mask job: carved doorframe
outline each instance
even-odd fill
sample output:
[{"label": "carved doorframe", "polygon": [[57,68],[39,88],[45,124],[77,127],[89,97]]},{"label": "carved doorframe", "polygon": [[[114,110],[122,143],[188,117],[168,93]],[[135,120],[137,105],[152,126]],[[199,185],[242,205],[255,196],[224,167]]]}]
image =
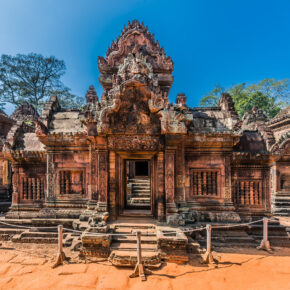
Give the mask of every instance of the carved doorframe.
[{"label": "carved doorframe", "polygon": [[151,212],[154,217],[157,213],[157,190],[155,174],[156,170],[157,160],[156,158],[157,152],[138,152],[134,153],[126,152],[116,152],[116,193],[116,211],[118,217],[122,213],[125,207],[125,184],[126,180],[125,175],[125,160],[146,160],[150,161],[150,176],[151,198]]}]

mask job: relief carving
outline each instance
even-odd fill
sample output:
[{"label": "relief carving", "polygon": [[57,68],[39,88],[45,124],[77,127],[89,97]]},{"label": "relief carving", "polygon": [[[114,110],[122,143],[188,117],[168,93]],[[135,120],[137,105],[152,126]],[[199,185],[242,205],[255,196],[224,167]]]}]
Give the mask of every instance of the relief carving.
[{"label": "relief carving", "polygon": [[160,139],[156,137],[148,136],[120,136],[118,137],[108,137],[108,145],[109,149],[115,150],[134,151],[157,151],[159,150],[161,145],[160,143]]}]

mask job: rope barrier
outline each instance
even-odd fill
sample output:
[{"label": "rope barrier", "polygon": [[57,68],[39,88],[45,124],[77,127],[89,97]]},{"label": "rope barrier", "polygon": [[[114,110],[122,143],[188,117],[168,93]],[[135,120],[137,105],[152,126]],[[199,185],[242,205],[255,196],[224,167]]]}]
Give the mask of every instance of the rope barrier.
[{"label": "rope barrier", "polygon": [[238,224],[224,225],[216,226],[212,226],[213,229],[221,228],[225,228],[236,227],[248,225],[256,223],[263,221],[263,219],[259,219],[261,220],[258,220],[246,223]]},{"label": "rope barrier", "polygon": [[[136,236],[136,234],[134,233],[121,234],[111,233],[94,233],[85,231],[75,230],[67,228],[63,228],[64,232],[65,231],[81,234],[86,233],[87,235],[100,236],[104,236],[108,235],[115,236],[125,236],[123,235],[130,236]],[[227,228],[238,227],[245,226],[261,222],[264,220],[260,219],[258,220],[246,223],[237,224],[221,225],[212,225],[212,229]],[[9,226],[17,228],[32,229],[56,229],[59,227],[57,226],[46,227],[32,226],[34,227],[25,226],[14,224],[7,223],[2,221],[0,221],[0,223]],[[204,227],[186,230],[180,230],[180,232],[184,233],[188,233],[205,230],[206,229],[205,225]],[[167,235],[176,234],[176,231],[171,231],[167,232],[163,232],[163,235]],[[148,236],[152,233],[142,233],[142,235]],[[278,220],[269,219],[269,221],[276,221]]]},{"label": "rope barrier", "polygon": [[[56,262],[53,266],[53,268],[58,266],[62,264],[67,258],[63,251],[63,231],[73,232],[80,234],[85,234],[89,236],[95,236],[99,237],[106,236],[136,236],[137,240],[137,246],[138,262],[135,269],[134,273],[129,277],[134,277],[140,274],[142,281],[146,280],[145,275],[151,273],[145,269],[142,261],[141,250],[141,234],[146,237],[153,234],[148,232],[141,233],[140,229],[133,233],[113,233],[98,233],[88,232],[87,229],[84,231],[75,230],[67,228],[65,228],[61,225],[49,227],[32,227],[13,224],[7,223],[0,220],[0,224],[3,224],[12,227],[30,229],[51,229],[58,228],[58,242],[59,248]],[[219,225],[214,226],[214,225],[207,224],[206,227],[194,228],[194,229],[174,231],[163,231],[163,235],[169,235],[181,233],[189,233],[205,230],[206,228],[207,236],[207,249],[204,262],[210,264],[212,264],[216,262],[212,254],[211,247],[211,233],[212,229],[227,228],[246,226],[257,223],[263,221],[263,238],[260,245],[257,249],[261,249],[271,251],[270,244],[268,238],[268,221],[278,221],[273,219],[264,218],[246,223],[237,224]]]}]

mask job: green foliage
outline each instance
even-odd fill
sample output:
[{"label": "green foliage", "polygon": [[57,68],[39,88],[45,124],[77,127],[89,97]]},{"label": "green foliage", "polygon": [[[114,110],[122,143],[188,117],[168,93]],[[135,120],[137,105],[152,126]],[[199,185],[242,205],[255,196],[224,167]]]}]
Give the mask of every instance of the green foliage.
[{"label": "green foliage", "polygon": [[213,107],[218,106],[219,101],[220,97],[220,94],[224,92],[224,89],[220,86],[216,84],[213,90],[206,95],[208,96],[203,97],[200,102],[200,106],[203,107]]},{"label": "green foliage", "polygon": [[[278,80],[272,79],[264,79],[256,84],[252,84],[247,86],[245,83],[235,85],[225,90],[227,92],[231,95],[235,104],[235,108],[240,117],[250,110],[255,106],[261,109],[271,118],[272,118],[283,108],[290,105],[290,84],[289,79]],[[217,105],[221,94],[223,91],[220,87],[216,85],[213,91],[212,91],[206,96],[201,100],[200,105],[206,106]],[[207,102],[212,100],[213,97],[213,103]]]},{"label": "green foliage", "polygon": [[83,99],[70,93],[70,89],[64,86],[64,85],[60,79],[64,74],[66,69],[64,62],[53,57],[45,57],[39,54],[32,53],[27,55],[19,54],[12,56],[3,54],[0,59],[0,102],[9,103],[18,106],[26,102],[34,106],[37,110],[41,109],[50,96],[57,95],[61,104],[66,108],[77,107],[77,108],[81,107],[83,103]]}]

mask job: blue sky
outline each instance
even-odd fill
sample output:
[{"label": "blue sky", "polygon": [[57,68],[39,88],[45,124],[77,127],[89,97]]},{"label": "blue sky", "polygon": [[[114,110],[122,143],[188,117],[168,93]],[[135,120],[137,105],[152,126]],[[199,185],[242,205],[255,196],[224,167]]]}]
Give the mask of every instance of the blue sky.
[{"label": "blue sky", "polygon": [[193,0],[189,1],[177,0],[58,0],[0,0],[0,54],[11,54],[36,52],[48,56],[53,55],[65,61],[67,68],[66,74],[62,80],[76,94],[83,96],[92,83],[100,97],[102,89],[98,82],[97,56],[104,56],[109,45],[120,33],[124,25],[130,20],[137,19],[147,25],[165,51],[175,61],[174,80],[169,100],[174,101],[178,92],[187,93],[189,106],[197,106],[201,98],[217,84],[227,87],[242,82],[252,83],[267,78],[281,79],[290,77],[290,0]]}]

